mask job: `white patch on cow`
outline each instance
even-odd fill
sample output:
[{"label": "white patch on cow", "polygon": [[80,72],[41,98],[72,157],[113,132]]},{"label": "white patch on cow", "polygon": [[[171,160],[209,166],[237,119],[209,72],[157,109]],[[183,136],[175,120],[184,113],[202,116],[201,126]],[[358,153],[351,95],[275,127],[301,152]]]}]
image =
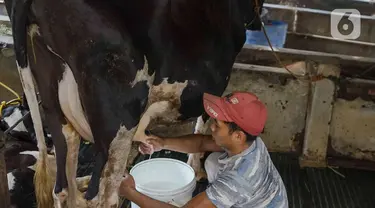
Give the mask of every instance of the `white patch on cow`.
[{"label": "white patch on cow", "polygon": [[[188,155],[188,159],[187,164],[189,164],[194,170],[196,174],[196,179],[198,180],[204,175],[204,171],[201,166],[201,159],[204,155],[204,153],[191,153]],[[209,122],[207,120],[206,124],[203,120],[202,116],[198,117],[195,127],[194,134],[205,134],[209,125],[208,126]]]},{"label": "white patch on cow", "polygon": [[151,101],[152,103],[152,101],[153,96],[157,96],[158,99],[164,99],[177,98],[179,99],[183,91],[186,87],[188,83],[188,80],[183,81],[185,82],[180,82],[168,83],[168,78],[164,78],[162,82],[158,85],[152,87],[151,94],[150,93]]},{"label": "white patch on cow", "polygon": [[34,84],[33,80],[33,76],[28,64],[26,68],[21,68],[17,61],[17,65],[19,72],[21,81],[26,98],[28,100],[28,104],[30,109],[30,112],[34,127],[35,133],[37,138],[38,146],[41,156],[43,152],[47,153],[47,148],[45,142],[45,138],[43,129],[41,116],[40,112]]},{"label": "white patch on cow", "polygon": [[30,155],[34,157],[36,159],[40,158],[39,157],[39,152],[37,151],[22,151],[24,152],[20,152],[19,154],[24,155]]},{"label": "white patch on cow", "polygon": [[8,188],[8,190],[12,190],[14,189],[15,181],[15,177],[12,172],[11,172],[7,174]]},{"label": "white patch on cow", "polygon": [[65,116],[72,125],[77,132],[86,140],[90,142],[94,143],[92,132],[82,107],[78,92],[78,87],[76,81],[72,72],[70,68],[67,64],[64,64],[64,71],[62,79],[59,83],[58,88],[59,100],[61,108]]},{"label": "white patch on cow", "polygon": [[145,61],[143,69],[137,71],[136,75],[133,81],[130,83],[131,87],[133,87],[139,82],[143,81],[147,81],[147,84],[150,89],[155,76],[155,72],[150,76],[148,72],[148,63],[146,58],[145,57]]},{"label": "white patch on cow", "polygon": [[194,134],[201,134],[205,133],[206,127],[205,129],[205,124],[201,115],[200,117],[198,117],[195,127],[194,132]]},{"label": "white patch on cow", "polygon": [[147,109],[146,109],[141,118],[136,132],[133,141],[138,141],[145,142],[144,139],[146,138],[145,131],[152,120],[158,118],[162,121],[172,122],[176,120],[179,115],[178,109],[181,103],[180,98],[183,91],[186,87],[189,81],[181,82],[168,83],[168,78],[164,78],[162,82],[158,85],[152,87],[149,93]]},{"label": "white patch on cow", "polygon": [[[54,155],[52,155],[48,154],[47,157],[47,161],[53,169],[53,170],[50,171],[55,172],[56,172],[56,159]],[[19,154],[24,155],[28,155],[33,156],[37,161],[39,158],[39,152],[37,151],[22,151],[24,152],[20,152]],[[28,168],[35,171],[36,167],[35,168],[36,163],[31,166],[28,166]]]},{"label": "white patch on cow", "polygon": [[[6,117],[4,117],[4,121],[8,124],[9,127],[13,126],[16,122],[22,118],[23,116],[20,110],[21,109],[15,108],[12,114]],[[27,130],[23,122],[21,122],[12,130],[14,131],[23,132],[27,132]]]},{"label": "white patch on cow", "polygon": [[76,175],[78,160],[78,155],[80,140],[79,135],[73,127],[72,125],[68,124],[62,126],[62,132],[66,140],[67,148],[66,170],[67,179],[68,185],[68,207],[75,207],[77,200],[77,192]]},{"label": "white patch on cow", "polygon": [[126,168],[127,159],[131,149],[132,139],[136,128],[130,129],[132,130],[127,130],[125,126],[120,126],[115,138],[110,145],[108,159],[103,171],[102,178],[100,182],[99,191],[99,206],[95,207],[117,207],[118,203],[118,189],[120,185],[124,175]]},{"label": "white patch on cow", "polygon": [[36,169],[34,165],[33,166],[29,166],[26,168],[30,168],[28,169],[35,171]]}]

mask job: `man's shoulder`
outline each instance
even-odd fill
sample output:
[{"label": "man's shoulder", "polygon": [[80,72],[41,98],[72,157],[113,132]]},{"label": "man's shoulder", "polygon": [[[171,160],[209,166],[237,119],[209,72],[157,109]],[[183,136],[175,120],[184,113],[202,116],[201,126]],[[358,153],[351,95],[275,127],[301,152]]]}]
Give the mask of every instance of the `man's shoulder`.
[{"label": "man's shoulder", "polygon": [[240,176],[244,177],[245,178],[249,178],[250,176],[254,176],[254,174],[250,174],[256,172],[259,170],[264,169],[268,169],[268,166],[273,164],[270,163],[271,159],[270,160],[269,154],[265,145],[259,136],[254,142],[254,146],[252,150],[247,154],[243,156],[242,157],[237,166],[235,166],[236,170]]}]

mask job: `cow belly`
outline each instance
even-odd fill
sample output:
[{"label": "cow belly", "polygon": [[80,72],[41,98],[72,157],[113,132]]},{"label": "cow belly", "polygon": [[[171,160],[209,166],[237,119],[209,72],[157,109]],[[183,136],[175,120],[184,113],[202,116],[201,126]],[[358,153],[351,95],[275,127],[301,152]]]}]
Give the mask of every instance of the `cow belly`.
[{"label": "cow belly", "polygon": [[62,80],[59,82],[58,89],[59,100],[61,108],[67,120],[71,123],[74,128],[84,139],[93,143],[94,142],[92,132],[85,115],[82,107],[78,92],[78,87],[76,81],[70,68],[67,64],[64,64],[64,72]]}]

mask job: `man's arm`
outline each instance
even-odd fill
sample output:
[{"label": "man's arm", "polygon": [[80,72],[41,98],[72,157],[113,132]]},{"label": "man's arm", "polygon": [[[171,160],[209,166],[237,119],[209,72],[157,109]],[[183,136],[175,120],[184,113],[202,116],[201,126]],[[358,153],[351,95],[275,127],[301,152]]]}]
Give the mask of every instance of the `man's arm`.
[{"label": "man's arm", "polygon": [[163,149],[180,152],[187,153],[195,153],[211,151],[212,152],[219,152],[224,150],[214,142],[211,135],[193,134],[190,135],[188,135],[176,138],[164,138],[163,141]]}]

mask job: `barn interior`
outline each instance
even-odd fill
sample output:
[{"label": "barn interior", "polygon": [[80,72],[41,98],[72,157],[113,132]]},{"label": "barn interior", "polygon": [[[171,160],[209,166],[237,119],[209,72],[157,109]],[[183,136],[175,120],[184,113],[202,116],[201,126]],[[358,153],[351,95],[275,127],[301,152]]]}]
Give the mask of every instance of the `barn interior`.
[{"label": "barn interior", "polygon": [[[271,47],[267,45],[245,44],[234,65],[229,84],[224,94],[237,90],[253,92],[267,105],[269,117],[265,128],[261,136],[267,147],[274,163],[282,177],[288,193],[289,208],[330,208],[353,207],[370,208],[375,207],[375,198],[372,191],[375,184],[375,32],[375,0],[266,0],[264,6],[267,11],[267,19],[282,21],[287,24],[286,37],[282,47]],[[0,129],[0,207],[10,207],[10,203],[17,207],[34,207],[35,199],[33,192],[32,175],[23,178],[25,184],[22,190],[10,190],[9,173],[13,171],[6,162],[12,160],[20,164],[27,159],[15,155],[17,151],[37,151],[37,146],[22,146],[13,135],[6,134],[6,129]],[[16,65],[9,19],[2,1],[0,1],[0,81],[20,95],[23,91]],[[332,37],[331,12],[337,9],[357,9],[360,13],[360,36],[354,40],[340,40]],[[82,142],[80,149],[77,176],[86,176],[90,174],[94,163],[94,152],[90,144]],[[187,162],[187,155],[169,151],[163,151],[149,155],[140,155],[135,148],[131,153],[135,158],[128,169],[140,162],[152,158],[172,158]],[[152,132],[160,136],[178,136],[192,133],[196,122],[191,122],[183,126],[171,127]],[[15,98],[15,94],[0,85],[0,101],[9,101]],[[203,180],[198,182],[194,194],[204,191],[208,182]],[[125,199],[120,207],[130,207],[130,203]],[[293,72],[292,76],[285,66]],[[293,76],[298,75],[298,80]]]}]

